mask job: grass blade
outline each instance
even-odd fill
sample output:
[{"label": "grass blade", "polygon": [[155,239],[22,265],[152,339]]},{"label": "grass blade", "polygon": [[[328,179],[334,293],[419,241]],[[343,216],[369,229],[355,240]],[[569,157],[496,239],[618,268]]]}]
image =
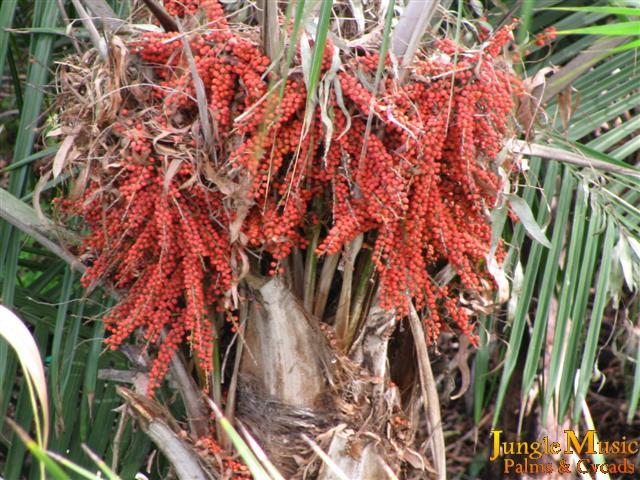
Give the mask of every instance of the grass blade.
[{"label": "grass blade", "polygon": [[616,229],[613,220],[609,217],[607,220],[607,226],[601,256],[600,269],[598,276],[594,301],[582,360],[573,416],[574,421],[576,424],[582,412],[582,403],[586,396],[590,384],[598,346],[599,335],[603,317],[604,309],[608,299],[608,288],[612,263],[611,259],[614,245],[614,241],[616,234]]},{"label": "grass blade", "polygon": [[474,422],[476,425],[481,421],[485,398],[485,394],[489,371],[490,345],[490,332],[493,331],[493,316],[481,315],[479,319],[480,327],[479,331],[480,343],[475,356],[474,370],[473,401],[473,410]]},{"label": "grass blade", "polygon": [[257,458],[261,461],[265,468],[274,480],[285,480],[273,464],[272,464],[267,455],[254,438],[250,434],[248,430],[242,425],[239,426],[243,434],[252,450],[255,454]]},{"label": "grass blade", "polygon": [[[502,406],[513,374],[517,366],[519,354],[526,325],[526,319],[539,271],[537,267],[541,259],[543,246],[538,243],[533,243],[527,261],[522,288],[522,292],[517,302],[514,320],[511,326],[511,332],[505,356],[505,362],[496,400],[493,421],[493,427],[497,424]],[[547,168],[543,190],[546,199],[551,199],[555,192],[555,187],[559,166],[558,162],[552,162]],[[547,206],[543,204],[539,207],[536,220],[538,224],[544,224],[549,216]]]},{"label": "grass blade", "polygon": [[0,170],[0,174],[9,172],[17,169],[21,167],[29,164],[36,160],[49,156],[55,155],[58,150],[58,145],[54,145],[45,149],[28,156],[19,161],[10,164],[4,168]]},{"label": "grass blade", "polygon": [[598,247],[603,225],[603,214],[599,207],[593,206],[590,220],[588,222],[588,229],[580,264],[578,282],[575,290],[576,295],[571,304],[571,327],[566,348],[566,356],[563,363],[562,374],[559,381],[560,388],[559,397],[559,407],[558,412],[559,418],[564,418],[567,412],[570,400],[574,393],[574,384],[579,352],[579,344],[583,329],[583,323],[588,301],[590,296],[589,292],[598,255]]},{"label": "grass blade", "polygon": [[[39,34],[32,37],[30,52],[33,58],[28,67],[26,86],[24,90],[24,101],[14,150],[13,161],[20,161],[31,154],[36,135],[36,127],[41,111],[45,87],[47,83],[53,43],[53,37],[49,35]],[[0,226],[0,265],[2,277],[2,289],[1,294],[4,304],[9,307],[14,305],[18,258],[21,245],[21,234],[9,224],[3,222]],[[6,344],[0,342],[0,391],[10,391],[9,384],[13,382],[15,373],[15,360],[9,356]],[[35,11],[42,10],[34,19],[34,26],[52,27],[56,25],[59,12],[55,2],[37,2]],[[22,167],[12,173],[9,183],[9,192],[18,197],[22,195],[27,175],[26,167]],[[4,396],[0,398],[0,418],[4,418],[9,399]],[[3,3],[3,14],[5,5],[13,4],[10,0]],[[5,32],[0,28],[0,36]],[[5,41],[9,37],[1,36]],[[5,19],[4,14],[0,18]]]},{"label": "grass blade", "polygon": [[531,26],[534,8],[535,4],[534,0],[523,0],[521,4],[520,15],[521,22],[518,31],[517,40],[520,45],[524,43],[529,33]]},{"label": "grass blade", "polygon": [[[47,387],[43,364],[38,347],[30,332],[24,324],[17,316],[4,306],[0,305],[0,337],[4,338],[15,351],[24,372],[29,391],[32,409],[35,415],[37,442],[41,448],[46,449],[49,432],[49,411]],[[38,415],[42,410],[42,416]]]},{"label": "grass blade", "polygon": [[272,478],[264,468],[251,449],[236,430],[226,418],[218,406],[212,400],[207,397],[207,400],[222,428],[228,436],[231,441],[256,480],[271,480]]},{"label": "grass blade", "polygon": [[68,311],[69,303],[71,298],[74,279],[74,275],[69,267],[66,267],[64,275],[63,284],[60,295],[56,320],[56,325],[53,338],[51,354],[52,358],[50,369],[50,380],[53,404],[59,418],[64,422],[62,396],[61,391],[62,385],[69,379],[62,379],[60,373],[62,360],[61,356],[62,342],[65,324],[67,323]]},{"label": "grass blade", "polygon": [[6,29],[11,28],[17,5],[17,0],[3,0],[3,1],[0,7],[0,79],[4,74],[4,69],[6,57],[9,49],[10,39],[11,33]]},{"label": "grass blade", "polygon": [[324,53],[326,45],[333,5],[333,0],[324,0],[322,3],[317,30],[314,42],[313,52],[309,77],[309,83],[307,86],[307,109],[310,110],[315,103],[316,95],[316,90],[320,76]]},{"label": "grass blade", "polygon": [[559,260],[564,246],[565,228],[569,215],[571,203],[571,198],[575,185],[573,174],[569,169],[565,167],[559,201],[553,225],[553,235],[545,266],[537,303],[534,324],[524,368],[522,382],[522,396],[528,395],[535,379],[541,354],[541,349],[546,336],[546,329],[551,302],[555,288],[556,279],[559,266]]},{"label": "grass blade", "polygon": [[[20,382],[20,388],[15,408],[15,422],[25,428],[30,428],[33,421],[35,425],[36,441],[44,451],[48,440],[49,425],[48,405],[40,404],[36,387],[26,374]],[[17,431],[11,438],[5,462],[6,468],[4,473],[8,480],[18,479],[25,460],[25,454],[27,450],[27,445],[20,441]],[[39,350],[39,359],[44,355],[44,351],[49,340],[49,331],[46,325],[38,322],[33,333],[33,340],[35,345]],[[37,466],[42,479],[44,472],[44,464],[38,462]],[[43,425],[46,425],[47,437],[43,437]]]},{"label": "grass blade", "polygon": [[47,453],[38,443],[33,441],[25,431],[20,426],[8,419],[8,421],[16,433],[31,453],[40,463],[51,477],[44,477],[44,472],[40,478],[50,478],[54,480],[72,480],[53,460]]},{"label": "grass blade", "polygon": [[9,48],[7,52],[7,58],[9,66],[11,76],[16,97],[16,104],[18,112],[22,112],[24,101],[22,92],[22,88],[20,84],[20,79],[19,74],[11,48]]},{"label": "grass blade", "polygon": [[629,402],[629,406],[627,414],[627,423],[631,424],[635,416],[638,409],[638,405],[640,400],[640,342],[638,340],[636,349],[635,370],[633,384]]},{"label": "grass blade", "polygon": [[[120,480],[120,478],[106,465],[104,461],[93,452],[85,445],[83,443],[82,447],[84,451],[92,460],[105,475],[106,478],[110,480]],[[100,478],[99,476],[95,478]]]},{"label": "grass blade", "polygon": [[557,389],[562,367],[566,353],[565,348],[566,337],[565,333],[571,310],[572,300],[576,296],[577,280],[581,263],[582,246],[584,237],[589,195],[587,187],[583,180],[578,186],[574,209],[565,269],[558,304],[554,336],[549,369],[549,376],[546,380],[547,385],[544,394],[542,406],[542,422],[545,422],[552,396]]},{"label": "grass blade", "polygon": [[[604,13],[612,15],[625,15],[636,16],[640,15],[640,9],[636,8],[626,7],[602,6],[588,6],[584,7],[550,7],[543,10],[566,11],[581,12],[600,13]],[[541,8],[536,10],[542,10]]]},{"label": "grass blade", "polygon": [[640,48],[640,39],[634,41],[632,41],[620,46],[613,49],[611,53],[615,53],[629,50],[633,49]]},{"label": "grass blade", "polygon": [[620,36],[637,35],[640,30],[640,21],[628,21],[626,22],[616,23],[572,29],[557,31],[557,34],[563,35],[574,34],[597,35],[614,36]]}]

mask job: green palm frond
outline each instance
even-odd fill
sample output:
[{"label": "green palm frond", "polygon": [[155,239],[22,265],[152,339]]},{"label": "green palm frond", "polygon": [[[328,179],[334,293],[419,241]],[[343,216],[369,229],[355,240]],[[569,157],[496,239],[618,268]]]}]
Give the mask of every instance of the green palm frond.
[{"label": "green palm frond", "polygon": [[[501,416],[500,408],[524,349],[521,394],[525,402],[535,382],[539,382],[543,417],[553,408],[554,414],[563,419],[573,403],[573,422],[577,421],[582,412],[582,404],[597,368],[600,329],[607,304],[615,309],[624,285],[619,280],[613,288],[614,277],[621,279],[624,262],[630,288],[637,288],[637,270],[629,265],[637,265],[639,258],[614,247],[627,238],[637,239],[639,234],[638,177],[560,164],[555,160],[532,158],[528,176],[530,183],[522,190],[522,195],[537,214],[538,224],[547,226],[551,249],[523,239],[522,227],[518,225],[506,238],[511,246],[507,267],[514,280],[512,307],[504,332],[509,340],[500,356],[506,362],[498,375],[500,379],[493,419],[496,424]],[[640,95],[637,86],[640,81],[640,68],[635,60],[637,52],[630,50],[618,52],[614,45],[590,59],[591,63],[565,79],[563,75],[572,71],[563,67],[546,82],[552,94],[546,95],[545,125],[539,128],[536,141],[618,166],[626,165],[640,146],[638,140]],[[598,45],[597,37],[588,34],[604,32],[589,29],[594,22],[609,21],[607,33],[623,36],[631,22],[616,22],[616,15],[630,15],[630,9],[588,8],[560,8],[532,17],[531,27],[534,33],[553,26],[561,33],[583,34],[563,48],[551,49],[545,58],[533,48],[528,69],[531,76],[546,66],[567,63]],[[487,382],[494,382],[488,371],[487,357],[489,345],[484,343],[476,363],[475,402],[486,405]],[[553,341],[548,352],[549,365],[542,365],[543,347],[550,337]],[[632,408],[636,409],[639,390],[637,375],[634,383]],[[500,318],[484,321],[500,334]],[[547,332],[552,304],[554,309],[552,331]],[[477,405],[475,415],[478,422],[482,411]],[[543,380],[540,376],[543,370],[549,373]],[[546,7],[558,2],[544,2]]]}]

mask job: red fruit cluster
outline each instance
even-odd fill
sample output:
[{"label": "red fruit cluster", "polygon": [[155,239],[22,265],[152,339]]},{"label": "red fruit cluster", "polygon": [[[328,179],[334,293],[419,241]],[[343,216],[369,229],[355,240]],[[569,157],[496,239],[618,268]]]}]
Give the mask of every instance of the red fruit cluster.
[{"label": "red fruit cluster", "polygon": [[536,35],[535,40],[535,44],[539,46],[543,46],[550,43],[557,37],[557,31],[555,27],[549,27],[545,28],[543,32]]},{"label": "red fruit cluster", "polygon": [[[335,141],[336,155],[352,174],[350,180],[336,168],[333,180],[336,202],[333,227],[319,250],[331,253],[359,233],[374,229],[377,233],[373,257],[379,274],[382,303],[385,308],[395,308],[400,315],[407,315],[410,298],[419,310],[424,309],[428,315],[431,336],[435,337],[441,329],[441,314],[445,312],[464,333],[471,334],[471,327],[467,311],[459,307],[456,297],[462,292],[479,292],[492,284],[484,269],[491,233],[488,214],[502,186],[491,164],[501,148],[512,106],[512,77],[499,67],[495,58],[510,35],[509,28],[498,32],[482,52],[468,53],[459,51],[452,41],[439,41],[437,47],[440,54],[415,64],[413,80],[406,85],[394,85],[374,106],[377,119],[385,125],[383,137],[371,136],[365,156],[361,155],[365,115],[369,114],[370,96],[358,82],[346,75],[341,79],[344,94],[362,109],[362,120],[353,118],[350,134]],[[439,287],[431,277],[436,266],[446,261],[454,267],[460,279],[459,286]],[[451,62],[456,54],[459,58],[455,65]]]},{"label": "red fruit cluster", "polygon": [[218,457],[222,456],[222,462],[224,466],[224,471],[226,475],[231,474],[231,477],[226,476],[224,477],[232,480],[251,479],[252,477],[248,468],[244,463],[238,461],[231,456],[225,454],[222,448],[213,436],[206,436],[198,439],[196,443],[196,447],[204,449],[208,453]]},{"label": "red fruit cluster", "polygon": [[154,134],[140,125],[130,131],[121,131],[123,146],[121,163],[95,177],[77,205],[91,232],[85,240],[86,246],[97,255],[83,280],[85,285],[109,277],[117,289],[125,292],[124,298],[105,318],[106,327],[111,334],[106,343],[115,348],[139,327],[143,327],[145,338],[152,343],[161,343],[157,358],[153,365],[149,387],[153,391],[166,372],[173,353],[186,338],[205,369],[211,369],[213,328],[210,316],[217,309],[224,310],[224,293],[231,287],[232,276],[229,241],[220,224],[226,220],[220,194],[212,192],[194,179],[194,165],[186,161],[178,166],[149,155]]},{"label": "red fruit cluster", "polygon": [[[373,77],[379,61],[377,54],[352,55],[340,68],[323,100],[308,114],[304,77],[294,69],[282,90],[268,86],[278,78],[265,71],[270,62],[253,42],[229,26],[217,1],[164,1],[168,12],[179,16],[203,12],[210,28],[188,34],[147,33],[130,45],[156,81],[149,94],[129,96],[127,107],[135,114],[135,122],[124,109],[108,140],[121,146],[119,161],[93,166],[92,181],[78,205],[91,231],[85,245],[96,255],[85,281],[110,278],[126,295],[106,318],[113,348],[140,327],[149,341],[161,344],[152,372],[151,390],[156,387],[178,345],[187,339],[205,370],[211,368],[212,312],[229,307],[228,296],[240,269],[237,251],[248,248],[271,256],[268,273],[278,273],[278,263],[295,248],[307,248],[307,227],[322,220],[324,228],[317,254],[335,254],[361,233],[370,236],[383,306],[405,316],[412,301],[425,316],[431,339],[437,336],[446,317],[471,337],[473,329],[468,311],[460,306],[461,295],[476,295],[494,287],[485,267],[491,235],[488,213],[501,187],[494,163],[507,131],[515,80],[497,57],[511,36],[511,27],[500,30],[482,48],[468,52],[450,41],[439,41],[431,57],[415,62],[409,81],[401,84],[389,74],[375,93],[354,72]],[[192,73],[193,65],[203,83],[212,123],[213,152],[197,157],[206,148],[192,124],[200,117]],[[443,287],[432,276],[448,262],[457,271],[457,280]],[[337,46],[329,44],[325,50],[324,69],[329,69]],[[367,137],[369,115],[373,126]]]}]

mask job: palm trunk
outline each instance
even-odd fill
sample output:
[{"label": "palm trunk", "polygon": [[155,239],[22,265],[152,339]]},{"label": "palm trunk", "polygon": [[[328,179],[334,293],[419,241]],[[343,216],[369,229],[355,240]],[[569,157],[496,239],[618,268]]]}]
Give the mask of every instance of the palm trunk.
[{"label": "palm trunk", "polygon": [[[244,337],[245,345],[239,375],[237,416],[250,430],[285,476],[295,479],[304,472],[322,480],[342,478],[357,480],[393,478],[406,452],[421,458],[413,464],[428,465],[427,461],[418,454],[416,445],[407,445],[395,430],[391,418],[402,410],[399,389],[389,382],[387,364],[389,340],[397,325],[394,312],[383,311],[374,303],[347,357],[332,349],[330,344],[338,346],[339,342],[329,341],[316,320],[278,277],[253,287],[253,299]],[[319,462],[303,438],[303,434],[316,440],[333,461],[334,468]]]},{"label": "palm trunk", "polygon": [[245,423],[268,453],[272,461],[287,475],[292,475],[298,468],[293,455],[301,456],[308,449],[301,437],[302,433],[313,436],[314,432],[319,433],[328,425],[328,417],[333,414],[332,396],[330,392],[334,386],[332,363],[333,354],[317,322],[304,308],[301,303],[285,285],[281,279],[276,277],[254,288],[251,293],[256,297],[251,304],[244,339],[245,343],[239,374],[237,416]]}]

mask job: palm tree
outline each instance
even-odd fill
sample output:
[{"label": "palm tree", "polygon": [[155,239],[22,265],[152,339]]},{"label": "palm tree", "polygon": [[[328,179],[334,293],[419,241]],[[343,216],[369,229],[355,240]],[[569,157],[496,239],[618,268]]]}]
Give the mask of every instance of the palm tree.
[{"label": "palm tree", "polygon": [[[306,87],[302,107],[301,126],[310,135],[341,127],[326,103],[349,59],[379,50],[381,59],[367,71],[353,74],[370,90],[370,111],[387,81],[409,82],[417,61],[434,50],[433,38],[446,37],[460,45],[479,45],[519,14],[515,48],[502,58],[525,80],[503,154],[521,168],[492,204],[490,245],[494,254],[502,237],[504,261],[485,265],[498,287],[466,301],[478,320],[476,350],[465,336],[445,335],[433,343],[425,309],[409,304],[404,315],[387,307],[373,253],[377,233],[361,232],[330,255],[317,252],[329,230],[320,201],[308,207],[321,221],[306,225],[303,238],[281,257],[265,248],[235,257],[243,276],[229,297],[234,314],[211,313],[202,322],[213,330],[201,345],[195,335],[162,366],[171,371],[151,401],[143,396],[154,362],[140,329],[118,350],[103,349],[104,330],[136,284],[118,284],[106,267],[87,290],[79,280],[94,253],[81,247],[84,225],[51,203],[54,196],[76,195],[94,181],[84,157],[122,111],[123,105],[97,102],[132,86],[121,82],[159,80],[136,64],[124,44],[149,29],[163,30],[180,39],[200,34],[195,19],[176,9],[177,2],[38,2],[4,1],[0,8],[0,70],[11,80],[3,85],[2,128],[14,150],[0,153],[11,160],[2,172],[8,183],[0,192],[2,303],[19,313],[30,329],[45,362],[51,408],[48,452],[66,468],[97,470],[94,458],[102,458],[123,479],[145,470],[150,478],[221,478],[230,472],[244,476],[244,464],[255,478],[432,478],[488,476],[491,465],[454,467],[447,448],[455,438],[440,405],[452,393],[445,380],[460,370],[459,398],[468,397],[477,436],[498,425],[513,439],[525,416],[534,423],[523,435],[535,438],[562,426],[584,429],[601,420],[590,413],[590,389],[600,370],[598,355],[606,341],[601,332],[633,332],[627,341],[618,333],[615,339],[632,367],[614,370],[617,376],[634,375],[628,392],[627,421],[634,424],[640,391],[637,288],[639,275],[637,138],[638,104],[634,6],[558,7],[559,1],[529,2],[350,2],[260,2],[257,6],[236,2],[227,3],[225,13],[247,39],[256,32],[273,65],[269,96],[252,99],[276,109],[288,92],[280,78],[297,78]],[[29,432],[33,417],[28,382],[7,344],[0,342],[0,410]],[[178,132],[197,140],[212,162],[224,118],[208,112],[200,75],[188,42],[181,43],[196,113],[193,129]],[[0,435],[4,478],[39,477],[41,466],[33,457],[45,453],[7,425]],[[231,185],[205,169],[197,172],[226,195],[223,205],[249,224],[249,209]],[[384,134],[380,117],[361,114],[365,156]],[[440,285],[459,285],[459,270],[445,262],[428,271]],[[181,175],[179,163],[166,165],[166,186]],[[31,21],[30,41],[8,29]],[[55,60],[57,95],[49,87]],[[313,140],[329,152],[328,135]],[[170,323],[156,337],[173,338]],[[450,62],[457,66],[463,54],[456,49]],[[385,68],[386,51],[398,64]],[[74,35],[62,37],[64,21]],[[46,463],[52,477],[62,474]],[[171,290],[168,277],[159,288]],[[72,131],[69,119],[83,127]],[[188,292],[178,302],[190,303]]]}]

